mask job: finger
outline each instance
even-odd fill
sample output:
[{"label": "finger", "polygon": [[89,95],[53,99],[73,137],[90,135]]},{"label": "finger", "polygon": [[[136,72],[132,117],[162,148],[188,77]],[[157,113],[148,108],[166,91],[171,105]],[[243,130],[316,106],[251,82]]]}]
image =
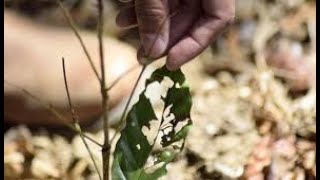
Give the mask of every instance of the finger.
[{"label": "finger", "polygon": [[130,5],[132,6],[128,6],[121,9],[120,10],[116,18],[116,23],[119,27],[124,28],[129,28],[137,26],[137,20],[134,5]]},{"label": "finger", "polygon": [[175,70],[179,68],[184,64],[194,58],[202,52],[215,38],[229,25],[233,22],[234,14],[234,7],[232,3],[235,0],[223,0],[225,1],[217,0],[202,0],[202,9],[205,10],[204,14],[193,27],[190,33],[190,35],[184,38],[171,48],[168,54],[167,63],[167,68],[170,70]]},{"label": "finger", "polygon": [[140,47],[137,52],[137,58],[140,64],[145,65],[146,65],[152,62],[153,60],[146,57],[145,54],[143,47],[140,46]]},{"label": "finger", "polygon": [[177,13],[172,17],[171,21],[170,21],[172,25],[170,28],[170,33],[169,48],[173,46],[175,44],[190,31],[195,20],[199,18],[200,12],[200,1],[198,0],[187,0],[187,2],[183,4],[181,4],[179,9]]},{"label": "finger", "polygon": [[216,20],[212,20],[208,21],[208,20],[201,19],[199,23],[196,26],[192,33],[188,36],[179,41],[178,43],[171,48],[168,54],[167,61],[167,68],[170,70],[175,70],[179,68],[184,64],[191,60],[201,53],[213,40],[213,37],[217,37],[219,33],[221,33],[225,26],[225,25],[222,21]]},{"label": "finger", "polygon": [[169,19],[167,18],[169,13],[168,7],[167,0],[136,0],[135,5],[136,15],[139,28],[140,37],[142,46],[146,56],[154,59],[160,57],[165,51],[167,47],[169,39]]},{"label": "finger", "polygon": [[[175,15],[170,19],[170,23],[173,25],[170,27],[170,35],[167,49],[166,50],[162,55],[161,57],[166,55],[169,49],[181,39],[189,30],[192,26],[195,19],[199,17],[197,11],[193,5],[193,7],[189,6],[185,6],[185,7],[179,9],[179,12],[176,13],[174,12],[171,13]],[[145,53],[143,49],[143,48],[140,47],[137,54],[138,59],[142,64],[146,63],[146,62],[148,58],[145,57]]]},{"label": "finger", "polygon": [[[167,55],[169,49],[175,44],[189,31],[192,26],[195,19],[199,18],[200,6],[200,4],[198,0],[189,0],[185,3],[181,3],[177,0],[170,0],[169,6],[170,8],[170,23],[172,24],[169,31],[170,31],[168,47],[161,57]],[[139,62],[144,63],[142,62],[151,61],[147,59],[149,58],[145,58],[143,47],[138,50],[138,56]]]}]

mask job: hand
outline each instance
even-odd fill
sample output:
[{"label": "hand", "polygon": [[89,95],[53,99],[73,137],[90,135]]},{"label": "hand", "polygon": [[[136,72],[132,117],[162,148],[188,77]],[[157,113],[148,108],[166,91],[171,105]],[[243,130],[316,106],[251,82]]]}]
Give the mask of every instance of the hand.
[{"label": "hand", "polygon": [[215,40],[218,35],[230,25],[233,21],[235,13],[235,0],[134,0],[131,5],[120,10],[116,20],[117,24],[121,27],[130,27],[136,25],[138,25],[140,36],[142,46],[138,52],[138,59],[140,63],[144,64],[143,60],[147,57],[151,59],[156,59],[161,57],[167,55],[167,60],[166,65],[169,70],[176,70],[189,61],[197,56]]}]

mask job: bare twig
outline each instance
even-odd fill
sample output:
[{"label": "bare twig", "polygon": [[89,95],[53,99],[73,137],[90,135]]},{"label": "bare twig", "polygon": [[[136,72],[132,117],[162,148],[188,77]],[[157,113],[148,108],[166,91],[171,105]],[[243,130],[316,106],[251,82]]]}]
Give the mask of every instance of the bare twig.
[{"label": "bare twig", "polygon": [[110,141],[111,145],[112,143],[115,139],[116,135],[120,132],[124,125],[125,120],[125,116],[130,103],[131,103],[132,98],[138,85],[138,83],[139,83],[144,71],[145,71],[146,67],[146,65],[144,65],[140,73],[138,78],[135,83],[134,87],[131,93],[124,109],[121,116],[120,120],[119,125],[116,130],[116,131]]},{"label": "bare twig", "polygon": [[80,137],[86,148],[93,163],[100,180],[102,180],[102,178],[101,174],[99,170],[93,154],[90,148],[87,143],[82,131],[81,126],[80,126],[78,117],[76,115],[75,110],[72,104],[71,98],[69,90],[68,85],[66,74],[65,62],[64,58],[62,58],[63,74],[65,87],[67,95],[69,105],[69,109],[71,113],[75,128],[78,129]]},{"label": "bare twig", "polygon": [[74,33],[75,35],[78,39],[85,54],[89,62],[91,67],[95,74],[98,80],[101,81],[101,78],[100,80],[98,72],[91,57],[87,48],[84,43],[82,38],[75,25],[68,11],[64,6],[60,0],[56,0],[63,12],[63,14],[68,23],[68,24]]},{"label": "bare twig", "polygon": [[[79,130],[72,125],[73,124],[67,123],[70,121],[62,115],[51,105],[42,101],[42,100],[25,89],[9,82],[5,80],[4,79],[4,83],[19,90],[26,95],[36,101],[42,106],[53,114],[59,121],[72,130],[76,133],[78,133],[80,134]],[[95,144],[100,147],[102,147],[102,145],[101,144],[90,137],[84,134],[83,134],[85,138],[91,141]]]},{"label": "bare twig", "polygon": [[75,110],[73,107],[70,94],[68,86],[67,78],[66,75],[65,60],[63,57],[62,59],[63,73],[65,88],[68,100],[69,106],[70,111],[72,116],[73,121],[78,124],[79,122],[79,121],[76,115]]},{"label": "bare twig", "polygon": [[100,84],[102,100],[102,109],[104,137],[104,142],[102,151],[103,167],[103,179],[105,180],[109,180],[109,176],[110,154],[109,132],[109,125],[107,112],[108,106],[108,94],[106,86],[105,75],[104,54],[103,34],[104,32],[104,4],[102,0],[98,0],[98,33],[99,49],[100,61],[101,79]]}]

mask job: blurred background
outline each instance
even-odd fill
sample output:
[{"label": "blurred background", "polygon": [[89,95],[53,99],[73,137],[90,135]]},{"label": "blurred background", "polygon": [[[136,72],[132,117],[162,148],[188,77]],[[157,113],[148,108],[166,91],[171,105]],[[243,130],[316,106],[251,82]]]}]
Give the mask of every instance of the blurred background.
[{"label": "blurred background", "polygon": [[[273,179],[294,180],[316,179],[316,19],[316,0],[236,0],[236,22],[203,53],[193,61],[182,68],[190,84],[193,96],[192,118],[195,124],[187,139],[185,150],[179,158],[168,167],[168,174],[164,179],[172,180],[215,179],[248,179],[252,180]],[[42,57],[59,59],[61,52],[52,53],[52,50],[66,50],[67,57],[79,59],[77,55],[82,53],[80,48],[56,2],[51,0],[5,0],[5,77],[14,81],[14,74],[20,74],[17,83],[62,108],[66,106],[63,84],[56,83],[56,70],[49,75],[53,80],[34,87],[24,81],[42,82],[40,72],[30,77],[34,69],[44,68],[44,74],[55,65],[42,64]],[[36,108],[22,100],[17,101],[16,94],[9,89],[5,93],[5,117],[19,125],[8,125],[4,134],[4,169],[6,179],[34,178],[39,179],[59,179],[63,178],[84,179],[96,179],[97,177],[89,156],[78,135],[65,135],[65,131],[60,128],[48,129],[24,126],[23,119],[30,114],[34,114]],[[135,65],[135,54],[139,44],[137,29],[124,30],[117,28],[114,22],[118,9],[125,4],[115,0],[106,1],[105,20],[106,46],[112,47],[109,54],[111,61],[124,60],[123,64],[111,63],[110,67],[120,67],[114,71],[110,70],[110,81],[126,69]],[[97,47],[93,34],[96,30],[97,21],[96,0],[64,0],[63,3],[88,41],[88,46],[93,49]],[[84,118],[98,119],[98,106],[93,101],[99,98],[99,94],[95,96],[89,93],[98,93],[89,89],[79,89],[80,94],[75,93],[75,103],[84,104],[82,113]],[[114,93],[112,117],[118,117],[117,108],[131,89],[126,82],[130,82],[137,77],[133,75],[118,86]],[[22,54],[24,60],[40,58],[35,67],[28,69],[25,65],[19,64]],[[44,115],[34,116],[26,124],[43,120],[44,124],[51,118],[41,111]],[[93,137],[100,141],[104,138],[102,132],[96,128],[88,128]],[[88,87],[96,87],[90,84],[92,79],[74,80],[74,92],[80,87],[78,83],[89,82]],[[164,60],[159,60],[153,67],[163,64]],[[36,36],[40,31],[49,33],[41,33],[42,40]],[[63,89],[50,91],[58,86]],[[97,148],[97,159],[101,154]],[[73,73],[82,68],[74,68]],[[44,42],[37,46],[36,42]]]}]

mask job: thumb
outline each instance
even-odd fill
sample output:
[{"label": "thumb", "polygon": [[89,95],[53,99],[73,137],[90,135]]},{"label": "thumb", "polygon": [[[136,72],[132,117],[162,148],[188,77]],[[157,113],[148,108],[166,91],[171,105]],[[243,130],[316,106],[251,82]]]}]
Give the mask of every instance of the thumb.
[{"label": "thumb", "polygon": [[142,47],[141,51],[143,54],[138,55],[139,61],[142,57],[140,56],[145,56],[153,59],[158,58],[166,51],[168,45],[169,37],[169,18],[167,18],[169,15],[169,10],[167,0],[135,0],[135,7],[140,36],[141,43]]}]

